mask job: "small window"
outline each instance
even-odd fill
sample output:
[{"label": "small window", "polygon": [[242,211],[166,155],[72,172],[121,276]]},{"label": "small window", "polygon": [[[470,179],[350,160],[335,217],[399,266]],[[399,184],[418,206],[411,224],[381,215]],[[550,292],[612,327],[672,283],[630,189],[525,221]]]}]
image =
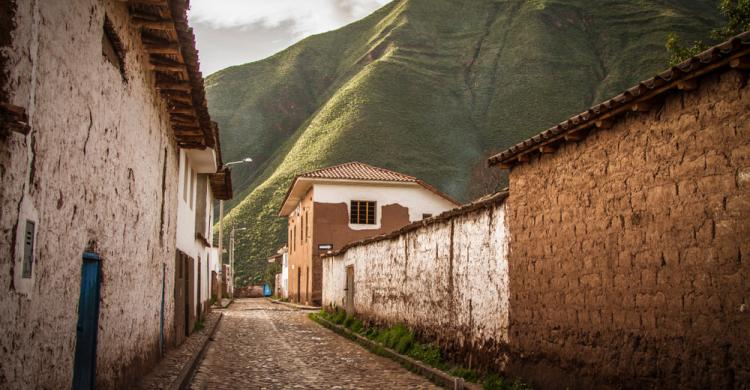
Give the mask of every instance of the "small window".
[{"label": "small window", "polygon": [[350,224],[375,224],[376,216],[376,202],[370,201],[356,201],[352,200],[350,204]]},{"label": "small window", "polygon": [[102,41],[102,54],[107,61],[117,68],[121,74],[123,81],[126,82],[125,63],[125,51],[122,42],[117,35],[110,19],[105,15],[103,30]]},{"label": "small window", "polygon": [[24,247],[23,259],[22,268],[22,278],[31,278],[32,274],[34,245],[35,223],[31,221],[27,220],[25,228]]},{"label": "small window", "polygon": [[426,219],[432,217],[432,214],[427,213],[423,213],[425,214],[422,214],[422,219]]}]

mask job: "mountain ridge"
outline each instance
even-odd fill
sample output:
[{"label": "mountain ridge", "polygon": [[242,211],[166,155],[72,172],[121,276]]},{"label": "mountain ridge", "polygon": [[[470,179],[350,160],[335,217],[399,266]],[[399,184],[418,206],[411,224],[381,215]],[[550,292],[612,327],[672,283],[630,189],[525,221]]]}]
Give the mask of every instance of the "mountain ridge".
[{"label": "mountain ridge", "polygon": [[251,229],[238,232],[237,267],[240,285],[254,281],[265,266],[265,258],[284,242],[285,222],[275,214],[291,179],[298,173],[348,161],[359,161],[415,176],[463,201],[497,188],[501,179],[498,172],[485,170],[484,158],[663,69],[667,56],[662,45],[668,32],[675,31],[688,38],[703,36],[719,22],[712,1],[698,1],[687,5],[669,1],[604,1],[576,0],[496,1],[400,0],[388,4],[367,17],[337,30],[312,36],[267,59],[219,71],[206,79],[209,110],[222,129],[221,140],[227,161],[249,155],[259,163],[234,170],[235,201],[229,204],[225,227],[246,226]]}]

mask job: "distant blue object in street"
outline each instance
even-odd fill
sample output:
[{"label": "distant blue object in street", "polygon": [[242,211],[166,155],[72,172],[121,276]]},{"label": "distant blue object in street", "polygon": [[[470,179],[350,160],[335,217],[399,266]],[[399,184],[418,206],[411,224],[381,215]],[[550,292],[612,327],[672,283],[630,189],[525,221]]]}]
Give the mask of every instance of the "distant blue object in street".
[{"label": "distant blue object in street", "polygon": [[272,295],[272,291],[269,284],[267,283],[265,283],[263,289],[264,298],[265,297],[269,297]]}]

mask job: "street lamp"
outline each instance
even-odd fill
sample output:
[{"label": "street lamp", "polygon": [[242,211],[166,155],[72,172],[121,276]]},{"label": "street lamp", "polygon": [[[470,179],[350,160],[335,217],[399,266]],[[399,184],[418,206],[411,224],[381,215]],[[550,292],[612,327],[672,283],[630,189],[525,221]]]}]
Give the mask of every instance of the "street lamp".
[{"label": "street lamp", "polygon": [[244,158],[244,159],[224,164],[225,167],[238,164],[249,163],[253,161],[252,158],[251,158],[247,157],[249,158]]},{"label": "street lamp", "polygon": [[[218,246],[219,256],[220,272],[223,272],[223,230],[224,208],[224,201],[220,199],[220,208],[219,231],[219,242]],[[223,169],[228,169],[229,166],[238,164],[249,163],[253,161],[249,156],[244,159],[227,163],[224,165]],[[221,305],[221,300],[222,290],[220,285],[219,288],[219,301]],[[232,285],[232,295],[233,291],[234,282]],[[235,271],[232,267],[232,273]],[[233,258],[233,254],[229,256]],[[228,174],[232,174],[229,171]]]}]

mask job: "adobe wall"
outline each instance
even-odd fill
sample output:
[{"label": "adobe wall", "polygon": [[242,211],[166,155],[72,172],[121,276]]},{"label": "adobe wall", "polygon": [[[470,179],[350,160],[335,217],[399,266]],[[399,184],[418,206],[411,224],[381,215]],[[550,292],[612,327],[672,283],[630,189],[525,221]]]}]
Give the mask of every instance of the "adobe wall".
[{"label": "adobe wall", "polygon": [[[18,1],[12,47],[7,51],[8,93],[11,103],[26,108],[32,131],[27,137],[15,132],[0,140],[0,228],[0,313],[0,388],[70,388],[72,380],[82,252],[92,246],[103,258],[97,361],[97,388],[124,388],[153,365],[158,357],[162,282],[162,264],[166,264],[166,285],[165,330],[168,341],[172,336],[175,219],[177,195],[177,154],[163,101],[155,94],[137,30],[127,22],[126,2],[117,1]],[[19,283],[15,245],[21,245],[16,228],[23,225],[27,217],[37,221],[37,244],[33,283]],[[102,27],[105,9],[126,48],[127,85],[123,83],[120,72],[102,57]]]},{"label": "adobe wall", "polygon": [[577,144],[568,142],[554,153],[533,158],[529,163],[519,164],[510,171],[510,194],[507,204],[510,238],[510,371],[543,388],[619,387],[625,388],[745,388],[750,382],[750,201],[750,94],[746,74],[730,71],[705,77],[697,91],[669,94],[662,109],[642,114],[632,113],[617,121],[612,129],[598,131]]},{"label": "adobe wall", "polygon": [[351,247],[341,254],[323,259],[323,305],[344,307],[347,265],[354,265],[354,306],[358,316],[377,322],[390,324],[404,323],[413,328],[424,338],[438,341],[450,356],[465,359],[473,367],[503,364],[503,344],[507,341],[509,292],[506,255],[508,238],[505,226],[504,206],[500,203],[491,203],[479,209],[413,225],[390,237]]}]

